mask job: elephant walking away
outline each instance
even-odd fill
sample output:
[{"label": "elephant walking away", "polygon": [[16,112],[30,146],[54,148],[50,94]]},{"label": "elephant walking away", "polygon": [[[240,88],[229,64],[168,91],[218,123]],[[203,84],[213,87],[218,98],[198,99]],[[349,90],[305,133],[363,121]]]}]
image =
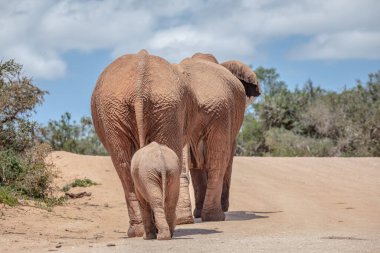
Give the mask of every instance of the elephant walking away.
[{"label": "elephant walking away", "polygon": [[[154,141],[160,144],[165,145],[175,152],[180,161],[182,160],[182,149],[188,140],[189,122],[187,111],[191,111],[194,103],[193,99],[186,85],[179,77],[180,73],[167,61],[159,57],[150,55],[147,51],[143,50],[136,54],[125,55],[117,59],[104,70],[98,79],[91,100],[91,109],[94,126],[98,136],[110,155],[123,187],[127,205],[130,225],[128,231],[128,237],[142,236],[144,232],[141,215],[133,181],[131,175],[131,158],[137,150]],[[186,216],[192,223],[191,206],[187,206],[187,214],[178,213],[177,217]],[[188,187],[181,187],[181,194],[189,196]],[[181,182],[188,178],[181,175]]]},{"label": "elephant walking away", "polygon": [[[152,142],[156,142],[173,150],[181,162],[183,157],[183,148],[189,143],[191,160],[194,165],[191,174],[202,174],[193,180],[196,202],[196,212],[201,216],[203,221],[224,220],[224,212],[227,206],[232,159],[235,139],[243,120],[246,100],[259,95],[255,73],[242,63],[235,61],[219,64],[212,55],[198,54],[184,60],[178,64],[172,64],[160,57],[149,54],[145,49],[138,53],[121,56],[108,66],[99,77],[92,96],[91,109],[95,130],[110,155],[123,187],[127,204],[130,224],[127,236],[142,236],[144,231],[130,166],[132,157],[137,150]],[[182,184],[182,180],[186,181],[184,165],[182,171],[178,207],[184,199],[189,199],[187,184]],[[193,221],[189,205],[189,212],[184,215],[177,211],[177,219],[181,216]]]},{"label": "elephant walking away", "polygon": [[172,238],[175,226],[175,214],[180,188],[180,174],[181,170],[179,160],[175,152],[169,148],[154,142],[153,142],[138,150],[133,156],[131,163],[131,171],[137,197],[139,201],[141,214],[145,232],[144,239],[153,239],[166,240]]}]

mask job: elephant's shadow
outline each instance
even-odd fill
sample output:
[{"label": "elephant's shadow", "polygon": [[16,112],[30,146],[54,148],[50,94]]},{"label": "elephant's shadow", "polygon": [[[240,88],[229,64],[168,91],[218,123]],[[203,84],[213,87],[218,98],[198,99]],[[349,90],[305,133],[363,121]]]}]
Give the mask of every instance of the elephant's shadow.
[{"label": "elephant's shadow", "polygon": [[[180,228],[175,230],[174,237],[182,237],[192,235],[200,235],[209,234],[222,233],[222,231],[219,231],[214,229],[210,229],[192,228],[188,228],[190,229],[184,228]],[[184,239],[186,238],[182,238],[180,239]],[[189,237],[188,239],[190,239]]]},{"label": "elephant's shadow", "polygon": [[[231,211],[225,213],[226,218],[225,221],[230,221],[249,220],[265,218],[269,218],[269,216],[265,214],[279,213],[283,211],[269,211],[265,212],[251,211]],[[202,223],[201,219],[200,218],[196,218],[195,221],[195,223]]]},{"label": "elephant's shadow", "polygon": [[249,220],[265,218],[268,218],[269,216],[264,214],[278,213],[283,211],[264,212],[250,211],[231,211],[225,213],[226,217],[226,221],[230,221]]},{"label": "elephant's shadow", "polygon": [[[258,219],[265,218],[269,218],[269,216],[264,214],[266,214],[279,213],[283,211],[264,212],[248,211],[229,211],[231,212],[226,212],[226,221],[239,221]],[[189,228],[180,228],[175,230],[175,237],[178,237],[177,238],[191,235],[204,234],[209,234],[222,233],[222,231],[220,231],[213,229],[190,228]],[[198,219],[195,219],[195,223],[200,223],[202,222],[200,218],[196,218]],[[180,239],[184,239],[186,238],[182,238]],[[191,238],[187,238],[185,239],[189,239]],[[262,215],[257,215],[260,214]]]}]

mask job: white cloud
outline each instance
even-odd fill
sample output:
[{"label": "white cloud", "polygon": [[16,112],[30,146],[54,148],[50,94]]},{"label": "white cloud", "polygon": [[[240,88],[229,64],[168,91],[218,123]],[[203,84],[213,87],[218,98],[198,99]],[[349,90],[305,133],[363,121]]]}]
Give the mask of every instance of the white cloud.
[{"label": "white cloud", "polygon": [[243,56],[253,50],[253,43],[252,45],[243,37],[232,36],[228,37],[224,37],[217,33],[206,32],[191,26],[181,26],[157,32],[148,45],[152,52],[160,55],[164,55],[169,60],[177,62],[184,58],[192,55],[196,52],[209,52],[218,56],[219,60],[223,60],[238,56]]},{"label": "white cloud", "polygon": [[309,38],[309,41],[304,41],[291,51],[290,55],[297,59],[342,59],[363,58],[380,59],[379,53],[380,21],[380,2],[376,0],[349,1],[339,0],[322,1],[314,0],[238,0],[234,1],[222,0],[170,0],[166,1],[140,0],[98,0],[76,1],[72,0],[54,1],[45,0],[27,1],[16,1],[0,0],[0,57],[13,58],[24,64],[26,71],[37,78],[54,78],[64,75],[66,66],[62,58],[63,53],[73,50],[88,51],[103,49],[109,50],[114,56],[137,51],[143,47],[172,61],[176,62],[198,51],[207,51],[215,54],[219,60],[235,58],[242,60],[251,60],[271,42],[277,39],[298,36]]},{"label": "white cloud", "polygon": [[31,75],[35,77],[42,77],[46,79],[52,79],[63,76],[66,70],[66,63],[61,60],[55,53],[44,51],[46,52],[39,52],[33,49],[21,45],[17,45],[14,47],[9,47],[5,55],[8,58],[14,58],[18,60],[16,61],[22,64],[28,75]]},{"label": "white cloud", "polygon": [[290,53],[291,57],[298,59],[298,58],[305,59],[358,59],[362,58],[371,59],[380,59],[380,32],[369,32],[354,31],[350,32],[345,32],[329,35],[324,34],[316,36],[308,43],[301,46]]}]

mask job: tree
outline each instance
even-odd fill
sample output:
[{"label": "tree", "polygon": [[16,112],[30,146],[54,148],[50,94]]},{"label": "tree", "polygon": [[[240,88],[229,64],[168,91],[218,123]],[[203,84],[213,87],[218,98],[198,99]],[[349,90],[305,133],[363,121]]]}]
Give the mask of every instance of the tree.
[{"label": "tree", "polygon": [[370,74],[366,83],[358,81],[356,86],[339,93],[323,90],[319,86],[315,86],[311,80],[307,80],[303,88],[292,91],[287,88],[285,82],[279,80],[279,75],[274,68],[267,69],[260,66],[256,71],[262,87],[263,94],[254,106],[255,111],[249,110],[245,117],[242,127],[237,140],[238,146],[237,155],[279,155],[302,156],[308,155],[315,156],[380,156],[380,71]]},{"label": "tree", "polygon": [[280,76],[277,72],[275,68],[265,68],[261,66],[255,70],[255,72],[260,83],[263,96],[272,96],[277,93],[287,89],[285,82],[279,80]]},{"label": "tree", "polygon": [[22,66],[13,60],[9,60],[4,62],[0,61],[0,194],[0,203],[5,203],[9,205],[13,205],[17,203],[16,196],[21,195],[36,198],[44,199],[47,197],[53,177],[52,169],[52,165],[47,163],[45,159],[51,150],[50,146],[37,143],[36,133],[38,129],[37,123],[29,119],[35,107],[43,102],[43,97],[47,92],[40,89],[32,83],[32,79],[22,75]]},{"label": "tree", "polygon": [[21,75],[22,66],[13,60],[9,60],[4,62],[0,62],[0,150],[11,148],[17,151],[23,151],[27,148],[30,148],[33,144],[32,140],[35,134],[36,124],[28,119],[35,107],[43,102],[43,97],[47,92],[40,89],[32,84],[32,79]]},{"label": "tree", "polygon": [[242,156],[247,156],[260,155],[266,152],[267,148],[265,144],[264,132],[264,128],[261,121],[256,119],[253,113],[247,113],[244,118],[244,122],[242,126],[241,130],[237,138],[237,143],[236,154]]},{"label": "tree", "polygon": [[68,111],[62,115],[60,120],[50,120],[47,126],[41,128],[41,137],[42,141],[48,142],[54,150],[61,150],[76,153],[82,154],[101,155],[106,155],[107,153],[97,137],[90,117],[85,116],[81,118],[80,123],[76,123],[75,121],[71,121],[71,115]]}]

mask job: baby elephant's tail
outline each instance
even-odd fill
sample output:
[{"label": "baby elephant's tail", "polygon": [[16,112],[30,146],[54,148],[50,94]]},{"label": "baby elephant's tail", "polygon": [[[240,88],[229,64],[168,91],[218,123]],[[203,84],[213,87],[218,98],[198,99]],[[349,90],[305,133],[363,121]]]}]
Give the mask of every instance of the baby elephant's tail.
[{"label": "baby elephant's tail", "polygon": [[166,189],[167,181],[166,183],[167,177],[167,172],[165,169],[161,171],[162,187],[162,205],[165,212],[166,212],[166,206],[165,208],[166,198]]}]

